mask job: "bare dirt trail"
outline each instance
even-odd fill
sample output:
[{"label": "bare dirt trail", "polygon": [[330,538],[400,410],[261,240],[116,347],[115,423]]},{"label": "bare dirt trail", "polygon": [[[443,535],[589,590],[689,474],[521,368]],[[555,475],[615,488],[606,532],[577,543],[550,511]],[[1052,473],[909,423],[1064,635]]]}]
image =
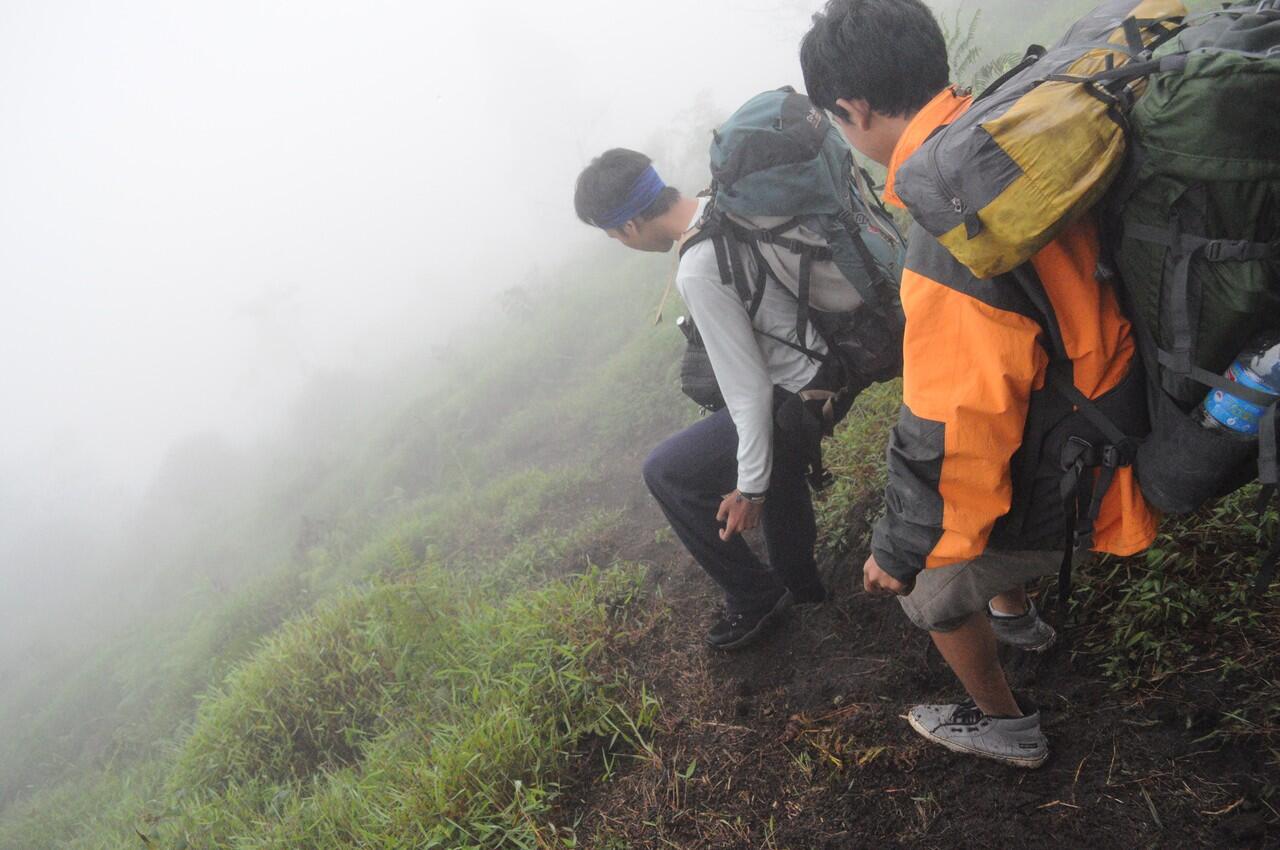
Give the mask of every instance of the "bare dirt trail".
[{"label": "bare dirt trail", "polygon": [[1040,658],[1012,651],[1005,660],[1013,683],[1041,706],[1053,755],[1040,770],[1023,771],[946,752],[921,740],[899,716],[915,701],[954,702],[962,693],[924,634],[912,628],[896,604],[860,592],[860,566],[866,553],[855,552],[822,568],[833,598],[821,606],[798,607],[778,632],[756,647],[732,654],[710,651],[701,641],[718,599],[713,587],[675,543],[654,536],[663,520],[638,487],[627,494],[628,515],[640,530],[619,540],[617,556],[651,562],[650,595],[633,628],[619,636],[611,663],[622,663],[662,701],[663,712],[652,737],[653,754],[619,758],[613,776],[601,782],[601,741],[576,758],[553,822],[574,827],[580,846],[599,848],[700,848],[1015,847],[1280,847],[1280,817],[1261,797],[1268,770],[1265,753],[1201,740],[1224,709],[1214,688],[1179,678],[1150,693],[1112,690],[1087,661],[1063,648]]}]

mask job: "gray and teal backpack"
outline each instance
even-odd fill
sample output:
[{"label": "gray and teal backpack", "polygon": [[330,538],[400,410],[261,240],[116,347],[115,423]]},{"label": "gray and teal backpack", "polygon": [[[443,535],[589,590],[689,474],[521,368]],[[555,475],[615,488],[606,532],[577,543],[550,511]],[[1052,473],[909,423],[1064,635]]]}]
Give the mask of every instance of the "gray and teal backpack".
[{"label": "gray and teal backpack", "polygon": [[[802,435],[797,443],[807,450],[812,482],[823,480],[818,441],[845,414],[862,388],[901,375],[903,317],[898,291],[905,242],[871,188],[867,175],[855,166],[851,148],[823,112],[802,95],[787,87],[752,97],[715,132],[709,156],[713,181],[704,215],[680,251],[707,240],[713,241],[722,283],[734,288],[753,319],[767,285],[781,286],[797,300],[795,336],[773,338],[821,363],[817,378],[797,394],[778,392],[775,419],[781,432]],[[824,355],[805,346],[811,323],[828,347]],[[696,334],[691,334],[689,358],[697,359]]]}]

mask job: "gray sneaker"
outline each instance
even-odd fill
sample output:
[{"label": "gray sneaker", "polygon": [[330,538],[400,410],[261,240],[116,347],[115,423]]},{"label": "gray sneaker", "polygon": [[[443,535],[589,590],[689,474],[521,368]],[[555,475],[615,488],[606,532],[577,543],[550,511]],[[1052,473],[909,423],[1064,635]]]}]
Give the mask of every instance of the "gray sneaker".
[{"label": "gray sneaker", "polygon": [[1028,599],[1028,611],[1022,615],[1015,617],[996,616],[988,606],[988,617],[997,640],[1002,643],[1031,652],[1042,653],[1051,648],[1056,641],[1056,632],[1053,627],[1039,617],[1034,601]]},{"label": "gray sneaker", "polygon": [[1020,718],[1003,718],[986,716],[971,700],[960,704],[914,706],[906,717],[912,728],[926,738],[956,752],[970,754],[1024,768],[1038,768],[1048,757],[1047,741],[1040,728],[1039,712],[1033,706]]}]

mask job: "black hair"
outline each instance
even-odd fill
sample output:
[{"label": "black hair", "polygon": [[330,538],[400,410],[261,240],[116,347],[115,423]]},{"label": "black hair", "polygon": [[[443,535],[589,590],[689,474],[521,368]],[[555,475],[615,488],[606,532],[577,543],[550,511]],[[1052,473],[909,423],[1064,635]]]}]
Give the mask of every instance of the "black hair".
[{"label": "black hair", "polygon": [[[595,226],[625,201],[639,177],[651,165],[651,158],[636,151],[615,147],[598,156],[582,171],[577,180],[574,198],[575,212],[584,223]],[[653,202],[634,218],[644,221],[655,218],[670,210],[681,195],[674,187],[666,186]]]},{"label": "black hair", "polygon": [[836,103],[836,99],[865,99],[873,111],[890,116],[904,116],[918,111],[949,84],[949,67],[945,38],[933,14],[921,0],[829,0],[823,12],[814,15],[812,26],[801,43],[800,58],[807,94],[815,104],[848,120],[849,116]]}]

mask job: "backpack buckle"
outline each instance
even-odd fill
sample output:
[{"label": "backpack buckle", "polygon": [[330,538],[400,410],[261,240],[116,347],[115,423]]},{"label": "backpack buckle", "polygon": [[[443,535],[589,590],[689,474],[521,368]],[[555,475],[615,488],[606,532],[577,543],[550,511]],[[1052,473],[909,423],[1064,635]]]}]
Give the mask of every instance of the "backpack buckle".
[{"label": "backpack buckle", "polygon": [[1123,458],[1121,448],[1113,444],[1109,444],[1101,447],[1101,466],[1109,468],[1117,468],[1123,465]]},{"label": "backpack buckle", "polygon": [[1209,262],[1217,262],[1225,260],[1241,259],[1245,257],[1250,243],[1246,240],[1210,240],[1205,246],[1204,255]]},{"label": "backpack buckle", "polygon": [[1074,469],[1088,467],[1095,465],[1094,461],[1095,455],[1095,447],[1088,441],[1081,437],[1073,435],[1069,437],[1063,446],[1060,458],[1060,466],[1063,471],[1070,471]]}]

